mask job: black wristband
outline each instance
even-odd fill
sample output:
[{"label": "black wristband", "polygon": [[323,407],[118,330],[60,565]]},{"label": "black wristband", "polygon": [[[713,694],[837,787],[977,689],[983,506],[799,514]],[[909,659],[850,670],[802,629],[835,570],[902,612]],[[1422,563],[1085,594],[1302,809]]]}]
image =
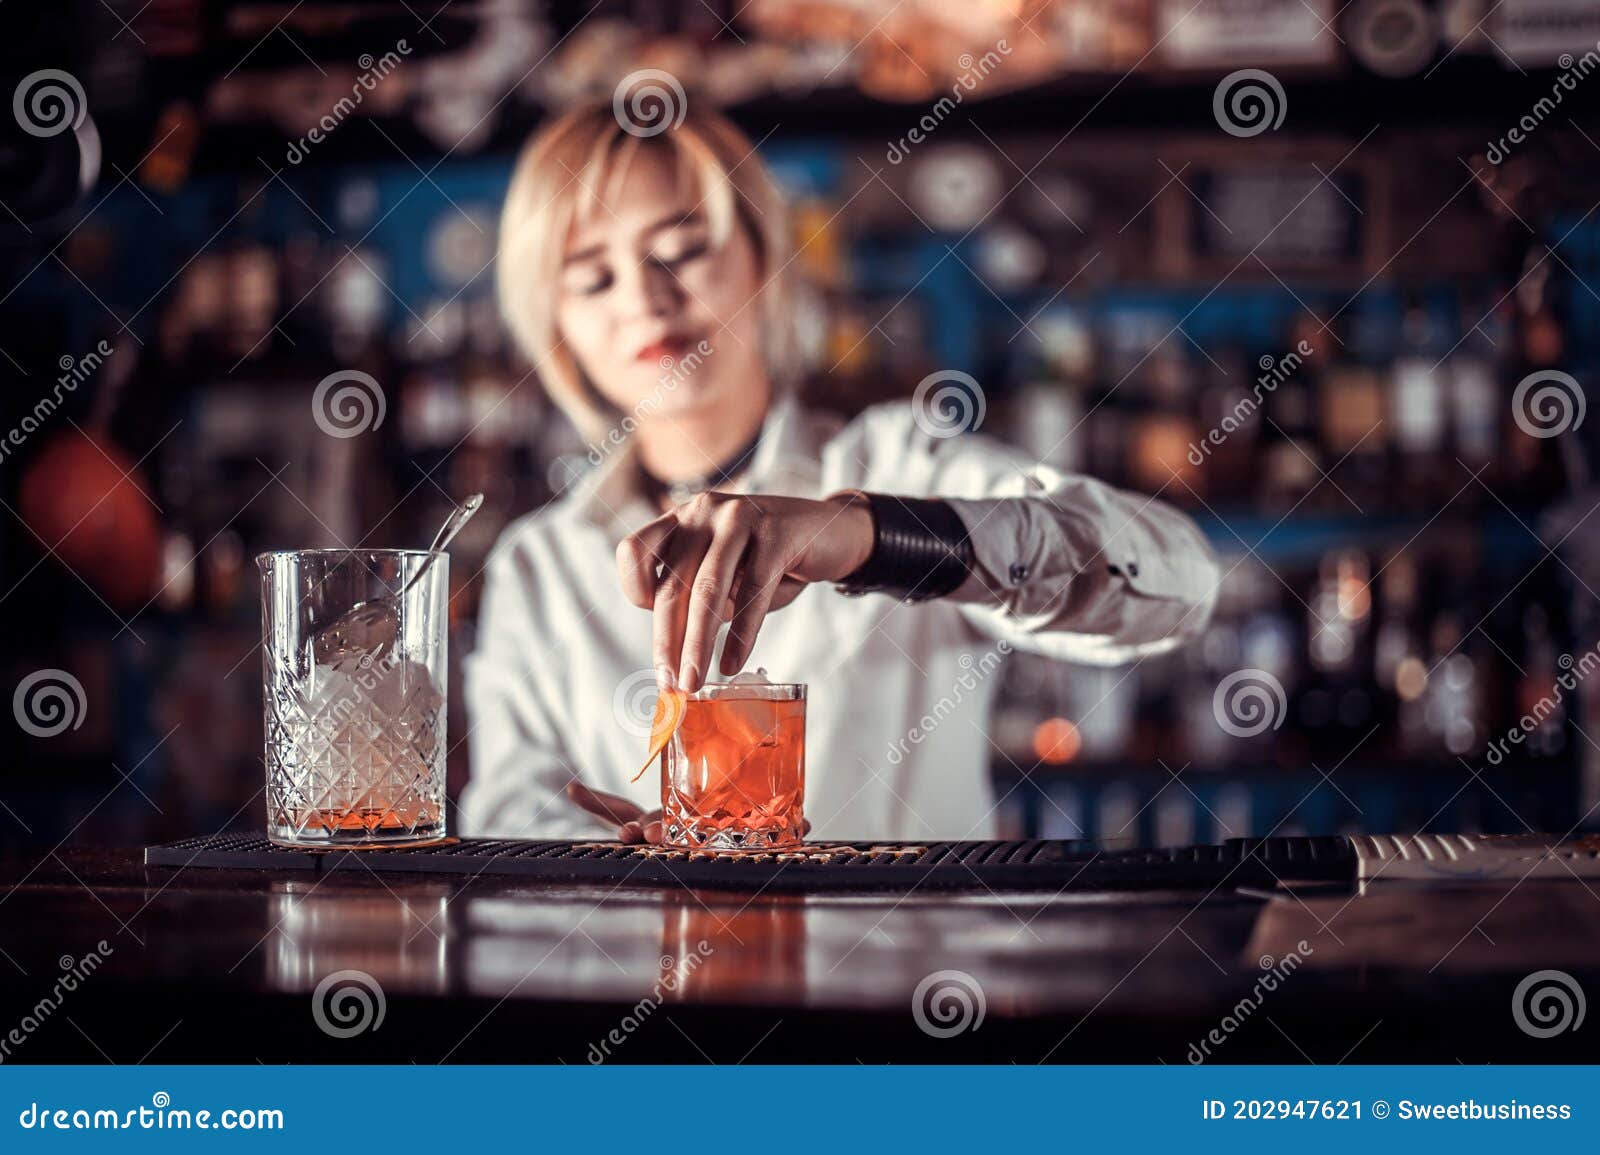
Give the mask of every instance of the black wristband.
[{"label": "black wristband", "polygon": [[950,594],[962,584],[972,570],[973,552],[966,526],[949,503],[936,499],[919,499],[867,493],[862,495],[869,507],[874,523],[874,545],[866,561],[837,584],[841,593],[855,595],[883,591],[914,603]]}]

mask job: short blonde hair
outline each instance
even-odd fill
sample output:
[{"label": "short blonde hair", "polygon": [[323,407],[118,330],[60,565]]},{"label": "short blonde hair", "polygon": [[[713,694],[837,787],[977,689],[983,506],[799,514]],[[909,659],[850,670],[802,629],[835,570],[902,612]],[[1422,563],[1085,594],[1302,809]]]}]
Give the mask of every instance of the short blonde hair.
[{"label": "short blonde hair", "polygon": [[762,350],[775,390],[789,387],[796,375],[796,341],[786,273],[791,254],[785,206],[776,184],[746,135],[720,114],[688,105],[680,122],[648,138],[624,129],[608,101],[571,110],[537,132],[524,147],[515,166],[500,220],[497,290],[501,313],[519,348],[536,369],[547,392],[588,438],[598,436],[617,418],[617,411],[586,379],[558,334],[555,314],[564,246],[572,223],[597,210],[602,191],[614,187],[639,147],[670,148],[681,170],[695,180],[715,244],[726,242],[736,224],[746,229],[754,245],[761,279]]}]

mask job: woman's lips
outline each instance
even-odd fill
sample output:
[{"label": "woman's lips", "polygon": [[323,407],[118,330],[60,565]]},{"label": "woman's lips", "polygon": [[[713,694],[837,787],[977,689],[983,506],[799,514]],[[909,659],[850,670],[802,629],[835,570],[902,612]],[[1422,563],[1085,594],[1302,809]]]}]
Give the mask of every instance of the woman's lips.
[{"label": "woman's lips", "polygon": [[643,347],[635,357],[638,361],[659,363],[663,358],[678,359],[692,344],[687,337],[674,336],[661,339]]}]

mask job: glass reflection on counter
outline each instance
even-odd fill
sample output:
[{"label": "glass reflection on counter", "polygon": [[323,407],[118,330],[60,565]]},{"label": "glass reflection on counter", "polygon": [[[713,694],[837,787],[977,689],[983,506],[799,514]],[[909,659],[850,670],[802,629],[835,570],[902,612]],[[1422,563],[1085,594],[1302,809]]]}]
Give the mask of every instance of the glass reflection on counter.
[{"label": "glass reflection on counter", "polygon": [[808,935],[805,900],[767,897],[757,903],[742,895],[708,896],[705,901],[679,890],[627,896],[611,895],[602,906],[579,898],[557,905],[528,903],[515,897],[486,896],[467,899],[466,987],[474,994],[498,997],[512,991],[530,997],[560,996],[576,985],[630,1000],[657,992],[663,1001],[753,1002],[784,997],[805,985]]},{"label": "glass reflection on counter", "polygon": [[[1091,1005],[1127,973],[1108,1005],[1158,1007],[1201,984],[1229,982],[1226,971],[1205,961],[1237,958],[1262,904],[1254,898],[1219,899],[1214,933],[1172,936],[1170,919],[1184,900],[1175,894],[1057,895],[958,892],[924,895],[801,895],[635,889],[605,892],[578,887],[461,895],[454,901],[449,990],[490,999],[572,1000],[671,1007],[792,1003],[845,1008],[912,996],[919,984],[936,969],[960,970],[981,984],[992,1016]],[[408,948],[418,953],[433,941],[423,930]],[[337,955],[340,966],[365,956],[357,952]],[[1026,963],[1016,952],[1025,939],[1031,953]],[[320,976],[303,970],[306,984]]]},{"label": "glass reflection on counter", "polygon": [[786,992],[804,989],[806,977],[807,922],[804,900],[793,899],[734,907],[684,904],[666,905],[663,911],[659,981],[667,1001],[759,1001],[782,998]]},{"label": "glass reflection on counter", "polygon": [[404,898],[388,892],[356,892],[329,889],[323,882],[275,881],[269,904],[269,921],[275,928],[267,955],[267,981],[286,991],[312,990],[328,974],[351,969],[368,973],[388,990],[420,994],[443,993],[447,990],[447,952],[452,937],[449,922],[451,888],[446,884],[409,884]]}]

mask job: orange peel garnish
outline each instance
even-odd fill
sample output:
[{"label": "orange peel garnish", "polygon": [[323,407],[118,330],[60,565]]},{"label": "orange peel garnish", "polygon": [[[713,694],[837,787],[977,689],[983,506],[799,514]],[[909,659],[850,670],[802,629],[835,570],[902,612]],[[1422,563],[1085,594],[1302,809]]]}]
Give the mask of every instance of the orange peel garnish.
[{"label": "orange peel garnish", "polygon": [[649,753],[639,771],[629,781],[637,782],[657,759],[681,726],[687,711],[688,694],[682,690],[664,689],[658,692],[651,728]]}]

